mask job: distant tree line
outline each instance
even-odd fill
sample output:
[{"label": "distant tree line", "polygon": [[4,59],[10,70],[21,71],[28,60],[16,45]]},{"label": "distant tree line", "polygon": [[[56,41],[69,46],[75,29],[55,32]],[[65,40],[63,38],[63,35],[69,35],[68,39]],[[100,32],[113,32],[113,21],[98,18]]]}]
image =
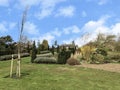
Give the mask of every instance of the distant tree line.
[{"label": "distant tree line", "polygon": [[[3,55],[16,54],[17,54],[18,50],[18,45],[17,47],[18,42],[14,42],[11,36],[9,35],[5,36],[1,36],[0,39],[0,56]],[[30,53],[31,47],[32,47],[32,43],[29,41],[22,40],[26,42],[22,42],[21,45],[21,53]]]}]

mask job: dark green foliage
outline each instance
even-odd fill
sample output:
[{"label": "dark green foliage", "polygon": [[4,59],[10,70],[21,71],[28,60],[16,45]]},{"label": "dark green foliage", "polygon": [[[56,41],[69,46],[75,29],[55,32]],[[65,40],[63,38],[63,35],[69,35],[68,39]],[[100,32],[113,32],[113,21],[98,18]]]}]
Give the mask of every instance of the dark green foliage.
[{"label": "dark green foliage", "polygon": [[60,51],[60,48],[58,44],[57,49],[57,53],[61,52]]},{"label": "dark green foliage", "polygon": [[73,58],[69,58],[67,61],[67,64],[72,65],[80,65],[80,63],[77,59]]},{"label": "dark green foliage", "polygon": [[37,53],[35,44],[35,40],[33,43],[33,44],[31,56],[31,61],[33,64],[35,57],[36,59],[36,53]]},{"label": "dark green foliage", "polygon": [[96,53],[100,54],[104,56],[107,56],[107,51],[106,50],[102,48],[98,48],[96,51]]},{"label": "dark green foliage", "polygon": [[75,52],[76,48],[69,48],[69,49],[74,56]]},{"label": "dark green foliage", "polygon": [[51,51],[54,56],[54,49],[55,49],[53,45],[52,44],[52,48]]},{"label": "dark green foliage", "polygon": [[71,51],[66,51],[65,50],[61,51],[58,55],[58,63],[61,64],[66,64],[68,57],[69,59],[71,55]]},{"label": "dark green foliage", "polygon": [[11,37],[12,36],[6,35],[8,36],[4,36],[0,37],[0,56],[3,55],[15,54],[14,53],[14,51],[16,48],[15,44],[17,44],[11,41],[13,41]]}]

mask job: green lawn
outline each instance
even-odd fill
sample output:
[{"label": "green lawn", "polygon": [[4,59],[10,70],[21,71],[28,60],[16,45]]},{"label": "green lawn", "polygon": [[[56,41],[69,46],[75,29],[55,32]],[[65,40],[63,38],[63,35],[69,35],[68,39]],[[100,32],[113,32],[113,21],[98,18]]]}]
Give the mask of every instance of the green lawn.
[{"label": "green lawn", "polygon": [[120,73],[115,73],[99,70],[84,68],[79,67],[75,66],[62,65],[50,64],[32,64],[30,63],[30,59],[28,56],[27,58],[23,58],[22,61],[21,67],[22,76],[20,79],[10,78],[8,77],[10,68],[10,61],[0,61],[0,90],[120,90]]}]

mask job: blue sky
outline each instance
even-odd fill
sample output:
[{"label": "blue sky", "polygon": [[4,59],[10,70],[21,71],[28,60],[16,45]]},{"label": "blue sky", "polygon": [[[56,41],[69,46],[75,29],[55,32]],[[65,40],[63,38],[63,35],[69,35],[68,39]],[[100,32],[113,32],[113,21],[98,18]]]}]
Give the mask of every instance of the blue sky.
[{"label": "blue sky", "polygon": [[24,35],[28,37],[28,39],[32,40],[41,41],[41,43],[43,39],[47,39],[49,42],[49,44],[51,44],[56,40],[57,40],[59,44],[66,43],[70,43],[74,40],[76,44],[80,46],[87,42],[88,42],[95,39],[98,33],[113,34],[118,35],[120,32],[120,0],[0,0],[0,36],[11,35],[14,41],[18,41],[19,29],[23,12],[25,10],[26,6],[29,6],[27,17],[24,29]]}]

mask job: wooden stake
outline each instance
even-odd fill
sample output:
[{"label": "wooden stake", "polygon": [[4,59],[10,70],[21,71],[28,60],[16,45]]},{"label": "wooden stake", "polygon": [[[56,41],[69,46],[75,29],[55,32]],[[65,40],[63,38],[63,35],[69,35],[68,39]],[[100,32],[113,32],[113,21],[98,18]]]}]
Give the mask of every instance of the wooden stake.
[{"label": "wooden stake", "polygon": [[12,57],[11,64],[10,73],[10,77],[12,77],[13,67],[13,54]]},{"label": "wooden stake", "polygon": [[20,53],[18,53],[18,58],[17,63],[16,76],[16,77],[20,77],[21,73],[20,75],[20,62],[21,56],[20,58]]}]

